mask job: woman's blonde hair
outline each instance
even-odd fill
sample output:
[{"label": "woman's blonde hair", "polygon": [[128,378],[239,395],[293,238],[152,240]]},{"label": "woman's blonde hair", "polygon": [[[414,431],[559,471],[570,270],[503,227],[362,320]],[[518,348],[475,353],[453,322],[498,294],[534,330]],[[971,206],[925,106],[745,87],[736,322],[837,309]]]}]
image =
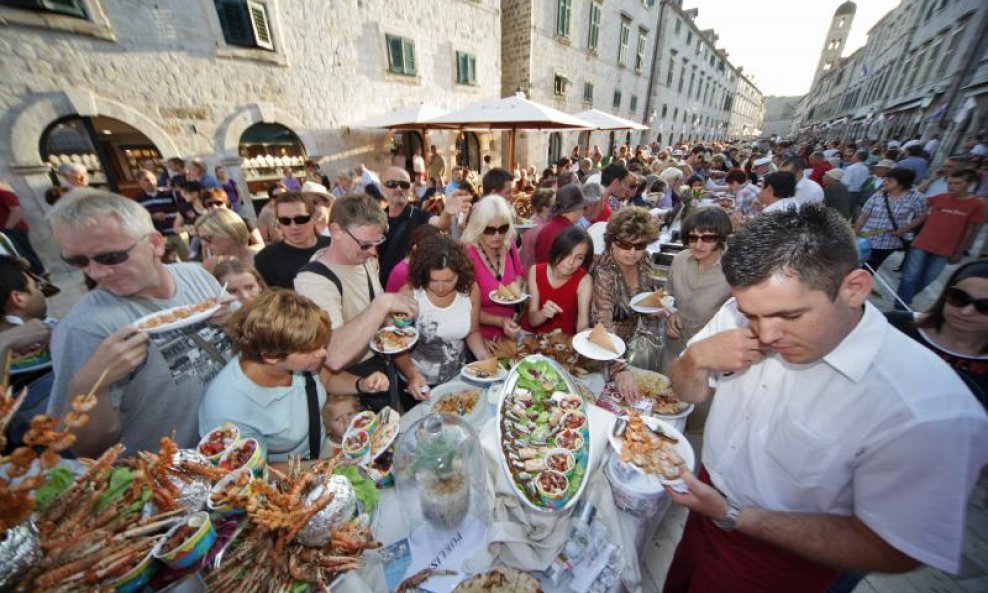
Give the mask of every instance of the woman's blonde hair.
[{"label": "woman's blonde hair", "polygon": [[308,353],[327,346],[331,333],[330,320],[328,314],[308,298],[286,289],[276,289],[261,294],[233,314],[225,326],[234,349],[244,360],[261,361],[265,358],[283,359],[294,353]]},{"label": "woman's blonde hair", "polygon": [[196,232],[205,231],[227,237],[233,240],[242,247],[247,247],[249,243],[250,232],[242,218],[232,210],[221,208],[207,213],[195,223]]},{"label": "woman's blonde hair", "polygon": [[511,208],[503,197],[495,194],[486,196],[481,199],[473,206],[468,223],[460,236],[463,243],[476,245],[485,228],[490,225],[492,221],[499,218],[505,220],[509,225],[509,230],[505,238],[505,245],[510,245],[514,242],[516,235],[513,219],[513,213]]},{"label": "woman's blonde hair", "polygon": [[605,232],[605,242],[608,249],[616,241],[624,241],[653,242],[659,237],[659,226],[657,221],[646,209],[635,206],[627,206],[612,215],[607,224]]}]

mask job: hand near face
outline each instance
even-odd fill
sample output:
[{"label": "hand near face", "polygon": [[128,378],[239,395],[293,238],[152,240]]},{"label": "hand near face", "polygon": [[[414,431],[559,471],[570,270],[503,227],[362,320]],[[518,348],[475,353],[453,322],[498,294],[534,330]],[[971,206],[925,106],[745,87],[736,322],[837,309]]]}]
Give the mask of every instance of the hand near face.
[{"label": "hand near face", "polygon": [[765,355],[760,349],[760,343],[752,328],[742,328],[721,332],[692,345],[688,350],[699,367],[718,372],[733,372],[745,370],[755,363],[764,359]]}]

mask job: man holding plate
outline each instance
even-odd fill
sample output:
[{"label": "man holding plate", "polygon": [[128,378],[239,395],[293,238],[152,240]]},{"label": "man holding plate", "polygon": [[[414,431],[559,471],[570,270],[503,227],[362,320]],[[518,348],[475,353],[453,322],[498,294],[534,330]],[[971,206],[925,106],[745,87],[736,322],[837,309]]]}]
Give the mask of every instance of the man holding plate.
[{"label": "man holding plate", "polygon": [[698,593],[723,590],[728,582],[732,592],[825,592],[841,570],[906,572],[923,563],[956,573],[960,565],[966,502],[979,471],[988,459],[988,417],[964,384],[944,362],[894,329],[868,300],[873,278],[860,268],[852,231],[840,215],[819,205],[807,205],[799,211],[779,211],[757,217],[731,239],[721,262],[733,295],[670,368],[674,391],[683,401],[702,402],[717,391],[707,422],[699,474],[682,471],[689,493],[666,490],[674,501],[692,509],[663,591]]}]

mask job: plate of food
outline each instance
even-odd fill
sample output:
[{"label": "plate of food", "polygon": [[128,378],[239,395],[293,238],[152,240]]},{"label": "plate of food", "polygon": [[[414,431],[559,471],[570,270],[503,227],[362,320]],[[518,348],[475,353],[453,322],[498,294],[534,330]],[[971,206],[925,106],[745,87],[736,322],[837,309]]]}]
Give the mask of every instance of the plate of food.
[{"label": "plate of food", "polygon": [[493,357],[482,361],[478,361],[465,365],[461,369],[460,374],[465,378],[471,381],[479,383],[492,383],[501,381],[507,376],[507,372],[499,363],[499,359]]},{"label": "plate of food", "polygon": [[606,331],[602,323],[597,323],[592,329],[583,331],[573,336],[572,347],[580,354],[591,359],[605,361],[619,358],[624,355],[626,348],[624,341],[615,334]]},{"label": "plate of food", "polygon": [[650,370],[629,367],[638,387],[640,396],[647,399],[651,404],[651,414],[662,419],[679,419],[687,416],[694,410],[694,404],[680,401],[672,391],[670,379],[666,376]]},{"label": "plate of food", "polygon": [[497,425],[501,464],[522,503],[532,510],[548,513],[564,511],[574,505],[581,495],[588,480],[588,466],[592,451],[589,410],[569,376],[555,360],[539,355],[525,357],[510,373],[502,391],[498,406]]},{"label": "plate of food", "polygon": [[385,354],[393,354],[402,352],[411,348],[418,341],[418,331],[413,327],[400,328],[393,326],[389,326],[381,329],[377,332],[370,342],[370,349],[378,353]]},{"label": "plate of food", "polygon": [[517,281],[506,284],[499,284],[496,290],[491,291],[488,296],[493,303],[504,305],[515,305],[523,302],[530,296],[518,286]]},{"label": "plate of food", "polygon": [[503,566],[493,568],[487,572],[474,575],[462,581],[453,589],[452,593],[544,593],[539,580],[532,576],[516,569]]},{"label": "plate of food", "polygon": [[659,288],[652,292],[648,292],[640,293],[631,298],[629,303],[631,308],[639,313],[650,314],[657,313],[674,307],[675,298],[667,294],[663,288]]},{"label": "plate of food", "polygon": [[621,467],[644,474],[653,484],[657,492],[665,485],[680,491],[686,491],[686,486],[679,477],[681,468],[692,470],[695,462],[694,451],[684,435],[670,424],[657,418],[640,416],[636,411],[632,411],[627,421],[626,427],[619,435],[612,430],[609,436],[610,443],[619,457]]},{"label": "plate of food", "polygon": [[208,319],[220,309],[221,305],[216,298],[210,298],[195,304],[168,308],[142,317],[133,323],[134,328],[150,334],[162,333],[194,325]]},{"label": "plate of food", "polygon": [[48,344],[40,343],[30,347],[16,351],[12,360],[9,371],[10,375],[15,375],[48,369],[52,366]]},{"label": "plate of food", "polygon": [[486,405],[486,389],[457,380],[453,380],[432,389],[429,400],[432,405],[432,411],[437,413],[448,414],[461,417],[472,425],[477,421],[483,419]]}]

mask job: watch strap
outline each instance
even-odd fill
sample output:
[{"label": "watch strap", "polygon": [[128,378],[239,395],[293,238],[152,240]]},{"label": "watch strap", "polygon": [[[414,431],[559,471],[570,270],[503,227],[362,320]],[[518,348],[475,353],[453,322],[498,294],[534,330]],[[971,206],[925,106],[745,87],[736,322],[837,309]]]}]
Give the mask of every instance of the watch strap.
[{"label": "watch strap", "polygon": [[724,516],[717,519],[713,519],[714,524],[720,529],[726,531],[731,531],[736,528],[740,515],[741,510],[739,506],[733,503],[729,498],[725,498],[727,508]]}]

